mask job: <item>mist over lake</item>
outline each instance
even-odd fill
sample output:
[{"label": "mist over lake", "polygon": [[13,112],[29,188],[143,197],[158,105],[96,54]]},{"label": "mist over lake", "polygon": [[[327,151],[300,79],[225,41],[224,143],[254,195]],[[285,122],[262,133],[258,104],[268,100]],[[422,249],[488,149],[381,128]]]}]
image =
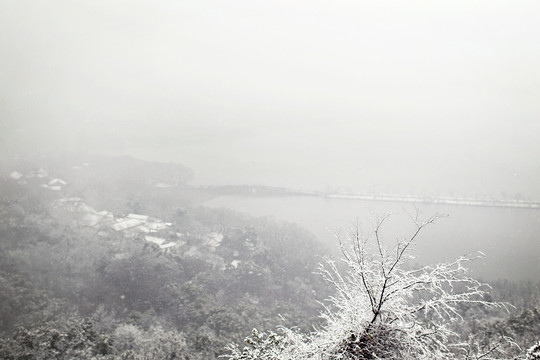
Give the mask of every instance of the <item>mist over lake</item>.
[{"label": "mist over lake", "polygon": [[[474,276],[491,280],[502,278],[517,280],[536,280],[540,271],[540,210],[524,209],[438,205],[423,204],[417,206],[422,216],[426,218],[437,213],[448,215],[426,229],[421,235],[415,250],[416,260],[423,265],[443,261],[450,261],[460,256],[482,252],[487,256],[471,264]],[[334,199],[300,196],[277,197],[239,196],[222,196],[203,203],[205,206],[231,209],[255,216],[268,216],[281,220],[295,222],[309,230],[335,254],[339,254],[338,244],[334,233],[350,228],[358,219],[360,224],[366,233],[372,232],[374,219],[388,214],[392,214],[388,221],[388,226],[384,233],[388,235],[388,243],[392,243],[396,237],[406,237],[414,230],[412,221],[409,215],[415,216],[415,208],[410,204],[341,199]]]}]

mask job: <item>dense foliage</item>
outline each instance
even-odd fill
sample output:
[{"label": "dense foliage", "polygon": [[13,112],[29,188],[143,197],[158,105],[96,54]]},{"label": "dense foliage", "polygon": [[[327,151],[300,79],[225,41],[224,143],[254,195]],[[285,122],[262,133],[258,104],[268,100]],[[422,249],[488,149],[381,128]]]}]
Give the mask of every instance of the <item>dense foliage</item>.
[{"label": "dense foliage", "polygon": [[[77,170],[58,168],[45,179],[34,176],[17,180],[4,176],[0,189],[0,298],[1,332],[4,336],[1,358],[21,358],[33,352],[49,357],[70,358],[93,356],[126,356],[126,351],[138,356],[158,351],[181,357],[208,359],[217,357],[229,342],[242,340],[253,327],[269,326],[284,323],[306,329],[311,326],[320,306],[317,300],[327,296],[327,286],[313,273],[317,263],[317,249],[310,234],[293,225],[282,224],[266,219],[253,219],[224,210],[211,210],[197,206],[195,199],[206,197],[193,189],[191,195],[174,171],[160,171],[156,180],[146,173],[141,177],[130,171],[137,168],[124,159],[119,162],[126,170],[120,171],[101,158]],[[102,210],[115,209],[114,219],[123,218],[137,209],[156,221],[160,228],[149,235],[173,242],[178,246],[165,248],[146,240],[147,233],[127,230],[116,231],[110,227],[118,222],[106,223],[92,221],[97,215],[92,206]],[[116,169],[107,176],[90,178],[81,174],[93,166],[98,174],[106,174],[109,167]],[[40,185],[50,183],[56,177],[65,182],[61,190],[51,190]],[[20,172],[36,174],[41,167],[26,164]],[[124,184],[129,174],[133,187]],[[164,182],[172,187],[155,186]],[[133,204],[134,197],[142,202]]]},{"label": "dense foliage", "polygon": [[[333,276],[340,274],[337,267],[322,271],[333,283],[316,274],[322,249],[308,232],[294,225],[252,218],[226,210],[212,210],[197,205],[213,193],[188,186],[190,171],[178,165],[140,162],[130,158],[117,159],[96,156],[59,159],[46,158],[0,165],[0,359],[87,359],[213,359],[224,353],[228,343],[241,343],[249,335],[251,358],[265,358],[265,352],[313,342],[313,328],[328,330],[333,320],[329,312],[321,319],[322,301],[334,295],[333,302],[325,304],[330,309],[344,309],[356,303],[355,289]],[[496,310],[483,310],[473,305],[461,303],[454,309],[468,320],[458,328],[448,324],[448,334],[460,332],[481,350],[491,348],[503,338],[511,337],[524,350],[532,345],[538,332],[538,284],[519,285],[500,281],[486,300],[509,300],[519,308],[510,315]],[[389,313],[384,307],[372,307],[377,293],[376,277],[385,274],[377,271],[370,274],[370,295],[363,297],[364,306],[347,315],[350,324],[333,344],[333,352],[369,358],[373,344],[389,353],[403,350],[395,329],[387,325]],[[282,333],[261,333],[250,329],[271,329],[281,325]],[[136,228],[115,227],[126,220],[138,222]],[[365,316],[375,318],[369,332],[365,331]],[[507,354],[519,354],[519,350],[507,347]],[[397,323],[417,324],[401,317]],[[433,313],[413,321],[430,320]],[[400,305],[400,298],[395,298],[389,304]],[[272,358],[284,359],[283,353]]]}]

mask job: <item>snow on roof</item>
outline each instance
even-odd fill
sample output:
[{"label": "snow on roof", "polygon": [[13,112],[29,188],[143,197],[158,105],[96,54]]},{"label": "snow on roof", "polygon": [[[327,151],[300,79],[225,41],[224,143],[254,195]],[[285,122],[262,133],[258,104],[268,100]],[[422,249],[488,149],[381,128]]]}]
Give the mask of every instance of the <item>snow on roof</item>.
[{"label": "snow on roof", "polygon": [[162,245],[166,240],[161,238],[150,236],[145,236],[145,240],[156,244],[158,245]]},{"label": "snow on roof", "polygon": [[163,230],[170,226],[172,224],[168,223],[164,223],[159,221],[154,221],[156,222],[151,222],[147,223],[147,227],[148,226],[150,230]]},{"label": "snow on roof", "polygon": [[161,249],[165,249],[176,246],[176,243],[172,242],[169,243],[160,245],[160,247]]},{"label": "snow on roof", "polygon": [[17,171],[13,171],[10,175],[11,178],[15,180],[18,180],[22,178],[23,176],[23,174]]},{"label": "snow on roof", "polygon": [[49,186],[48,188],[55,191],[59,191],[62,190],[61,186]]},{"label": "snow on roof", "polygon": [[49,181],[49,185],[66,185],[67,183],[67,182],[61,179],[57,178],[56,178],[54,179],[53,179]]},{"label": "snow on roof", "polygon": [[137,230],[143,233],[150,233],[150,230],[147,226],[143,225],[142,225],[137,227]]},{"label": "snow on roof", "polygon": [[149,216],[147,215],[135,214],[131,213],[129,214],[128,214],[126,218],[133,219],[141,220],[142,221],[146,222],[148,220]]},{"label": "snow on roof", "polygon": [[113,215],[110,211],[104,210],[101,211],[97,213],[103,216],[109,217],[113,217]]},{"label": "snow on roof", "polygon": [[[78,211],[84,213],[84,214],[79,221],[80,224],[87,226],[93,227],[99,224],[104,225],[110,223],[114,221],[114,217],[112,213],[105,210],[98,212],[93,208],[84,203],[78,203]],[[126,226],[127,224],[114,228],[121,223],[117,223],[111,226],[118,231],[123,230],[122,226]]]},{"label": "snow on roof", "polygon": [[138,220],[134,219],[129,219],[127,220],[123,219],[119,219],[120,221],[115,224],[114,223],[111,227],[116,231],[121,231],[137,226],[142,224],[142,222]]}]

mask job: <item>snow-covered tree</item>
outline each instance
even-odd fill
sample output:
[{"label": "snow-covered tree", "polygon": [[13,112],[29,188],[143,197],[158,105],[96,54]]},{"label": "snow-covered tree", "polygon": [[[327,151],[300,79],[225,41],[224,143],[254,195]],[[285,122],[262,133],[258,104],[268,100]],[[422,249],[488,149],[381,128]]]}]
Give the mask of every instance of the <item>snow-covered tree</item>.
[{"label": "snow-covered tree", "polygon": [[262,333],[255,330],[244,348],[234,345],[229,346],[229,359],[258,359],[262,360],[309,359],[315,360],[380,359],[489,359],[496,355],[498,349],[492,348],[482,354],[474,353],[467,341],[461,341],[457,333],[452,330],[451,323],[462,320],[459,309],[464,304],[477,304],[489,307],[503,307],[505,305],[484,300],[485,285],[467,275],[465,264],[474,258],[463,257],[448,263],[412,268],[409,261],[411,250],[420,232],[441,217],[437,215],[421,222],[417,216],[413,219],[415,228],[412,234],[389,247],[382,242],[381,229],[388,217],[374,223],[374,230],[365,235],[357,224],[346,236],[338,236],[343,255],[343,267],[328,259],[320,268],[320,273],[335,286],[336,292],[326,305],[322,315],[326,325],[308,334],[302,334],[294,329],[280,328],[278,332]]},{"label": "snow-covered tree", "polygon": [[528,348],[527,355],[527,360],[540,360],[540,341],[538,341],[538,342],[529,349]]}]

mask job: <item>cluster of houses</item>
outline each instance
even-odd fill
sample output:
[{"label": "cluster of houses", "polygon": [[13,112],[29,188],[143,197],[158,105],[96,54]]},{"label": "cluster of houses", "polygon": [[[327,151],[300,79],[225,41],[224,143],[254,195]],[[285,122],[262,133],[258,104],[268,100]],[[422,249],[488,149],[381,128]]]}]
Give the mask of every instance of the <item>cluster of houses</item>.
[{"label": "cluster of houses", "polygon": [[177,241],[169,241],[165,238],[159,236],[161,231],[169,229],[172,225],[172,223],[164,222],[158,219],[152,218],[147,215],[134,214],[130,214],[125,217],[115,218],[113,223],[110,226],[114,231],[123,233],[125,235],[131,236],[135,234],[142,234],[145,240],[151,243],[158,245],[160,249],[168,249],[177,246],[182,246],[185,242],[177,238],[183,234],[177,233],[176,235]]},{"label": "cluster of houses", "polygon": [[[149,243],[153,244],[166,253],[174,248],[184,256],[189,257],[203,258],[215,267],[222,268],[228,267],[237,268],[241,262],[237,259],[225,264],[225,260],[214,252],[221,244],[224,238],[223,234],[219,232],[211,232],[204,234],[194,234],[174,232],[171,223],[145,215],[132,213],[122,217],[116,216],[110,211],[98,211],[88,205],[79,197],[64,197],[56,200],[57,207],[68,212],[79,226],[95,228],[99,237],[107,237],[112,230],[128,238],[142,238]],[[40,187],[59,192],[63,190],[68,183],[64,180],[50,177],[46,170],[40,169],[24,174],[18,171],[13,171],[9,177],[21,184],[33,183]],[[235,251],[233,257],[239,257],[239,252]],[[247,247],[254,244],[245,243]],[[187,238],[194,240],[188,243]]]},{"label": "cluster of houses", "polygon": [[109,230],[120,233],[126,237],[134,237],[139,234],[143,236],[146,241],[157,245],[162,249],[168,249],[177,246],[182,246],[185,242],[179,239],[183,235],[176,232],[175,241],[168,241],[167,238],[170,238],[170,228],[172,224],[146,215],[136,214],[129,214],[124,217],[117,217],[109,211],[98,211],[84,203],[81,198],[75,197],[68,197],[57,200],[57,203],[63,208],[76,215],[76,221],[80,226],[91,227],[99,229],[98,235],[103,236],[107,236]]},{"label": "cluster of houses", "polygon": [[[221,245],[224,238],[223,234],[219,232],[211,232],[204,234],[194,234],[174,232],[171,223],[142,214],[129,214],[124,217],[117,217],[109,211],[98,211],[84,203],[80,197],[66,197],[56,201],[59,207],[75,215],[75,220],[79,226],[98,228],[98,236],[107,237],[111,231],[121,234],[125,237],[132,238],[141,238],[157,247],[164,252],[168,252],[175,248],[177,253],[185,257],[202,258],[216,268],[224,269],[228,266],[232,268],[237,268],[241,261],[236,259],[228,263],[214,251]],[[188,244],[187,238],[191,238],[193,240]],[[238,257],[239,253],[235,251],[234,257]]]},{"label": "cluster of houses", "polygon": [[26,184],[30,181],[38,179],[41,184],[40,186],[47,189],[55,191],[62,191],[68,182],[59,178],[50,178],[46,170],[41,168],[35,171],[31,171],[26,174],[16,171],[11,172],[10,178],[16,181],[20,184]]}]

